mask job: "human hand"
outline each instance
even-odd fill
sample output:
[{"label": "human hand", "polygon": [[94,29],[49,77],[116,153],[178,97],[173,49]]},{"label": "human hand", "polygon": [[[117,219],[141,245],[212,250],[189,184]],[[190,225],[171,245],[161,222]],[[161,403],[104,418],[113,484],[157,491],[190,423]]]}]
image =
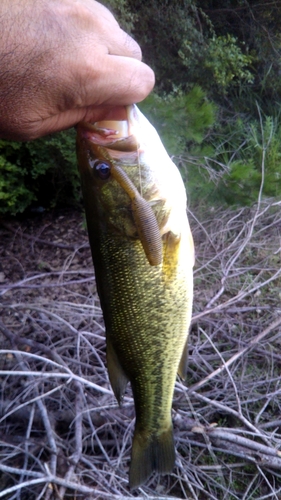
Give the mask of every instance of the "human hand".
[{"label": "human hand", "polygon": [[17,140],[28,140],[70,127],[81,121],[99,121],[110,113],[111,108],[118,112],[119,107],[141,101],[148,95],[154,84],[154,75],[152,70],[141,61],[141,50],[137,43],[121,29],[109,10],[94,0],[1,0],[0,5],[0,137]]}]

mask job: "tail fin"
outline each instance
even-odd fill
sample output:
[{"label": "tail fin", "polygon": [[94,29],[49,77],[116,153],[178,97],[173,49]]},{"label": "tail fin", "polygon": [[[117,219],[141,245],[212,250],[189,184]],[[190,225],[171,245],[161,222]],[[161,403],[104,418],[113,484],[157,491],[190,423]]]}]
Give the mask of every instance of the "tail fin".
[{"label": "tail fin", "polygon": [[144,437],[141,433],[136,430],[133,440],[131,463],[129,477],[129,485],[131,489],[136,488],[146,481],[153,471],[164,474],[172,471],[175,461],[175,453],[173,437],[173,430],[171,426],[168,430],[160,434],[154,434],[148,437]]}]

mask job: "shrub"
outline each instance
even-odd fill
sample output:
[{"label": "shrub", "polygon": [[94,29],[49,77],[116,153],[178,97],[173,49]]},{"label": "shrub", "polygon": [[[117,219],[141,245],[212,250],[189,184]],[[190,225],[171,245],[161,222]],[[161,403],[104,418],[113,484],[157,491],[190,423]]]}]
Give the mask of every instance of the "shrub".
[{"label": "shrub", "polygon": [[0,140],[0,213],[13,215],[23,212],[33,203],[40,204],[46,207],[77,201],[80,197],[79,179],[76,165],[75,142],[75,134],[74,129],[27,143]]}]

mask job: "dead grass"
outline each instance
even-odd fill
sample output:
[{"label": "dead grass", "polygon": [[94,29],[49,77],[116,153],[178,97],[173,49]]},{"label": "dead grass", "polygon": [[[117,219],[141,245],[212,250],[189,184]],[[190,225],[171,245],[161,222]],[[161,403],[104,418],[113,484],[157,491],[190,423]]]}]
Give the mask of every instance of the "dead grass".
[{"label": "dead grass", "polygon": [[134,412],[130,388],[126,394],[123,407],[118,407],[110,389],[105,363],[105,346],[103,321],[95,290],[90,254],[81,216],[68,214],[54,218],[46,216],[35,221],[5,223],[1,230],[0,336],[1,340],[0,361],[1,398],[0,417],[0,499],[23,500],[157,498],[206,499],[281,499],[281,389],[280,384],[281,346],[281,222],[280,203],[266,201],[254,207],[232,211],[214,211],[197,219],[193,214],[189,214],[195,239],[197,254],[195,276],[194,314],[190,337],[189,371],[187,384],[178,381],[175,390],[173,413],[177,459],[173,475],[155,476],[135,494],[130,492],[127,485]]}]

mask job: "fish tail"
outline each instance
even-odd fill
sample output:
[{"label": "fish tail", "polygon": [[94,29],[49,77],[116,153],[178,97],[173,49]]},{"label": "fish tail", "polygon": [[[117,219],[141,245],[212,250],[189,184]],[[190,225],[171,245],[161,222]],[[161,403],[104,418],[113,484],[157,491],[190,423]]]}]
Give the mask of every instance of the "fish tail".
[{"label": "fish tail", "polygon": [[161,433],[154,434],[148,438],[143,436],[143,433],[138,432],[136,429],[133,441],[131,463],[129,477],[129,485],[131,489],[136,488],[146,481],[153,471],[164,474],[172,471],[175,461],[175,452],[172,425],[168,430]]}]

